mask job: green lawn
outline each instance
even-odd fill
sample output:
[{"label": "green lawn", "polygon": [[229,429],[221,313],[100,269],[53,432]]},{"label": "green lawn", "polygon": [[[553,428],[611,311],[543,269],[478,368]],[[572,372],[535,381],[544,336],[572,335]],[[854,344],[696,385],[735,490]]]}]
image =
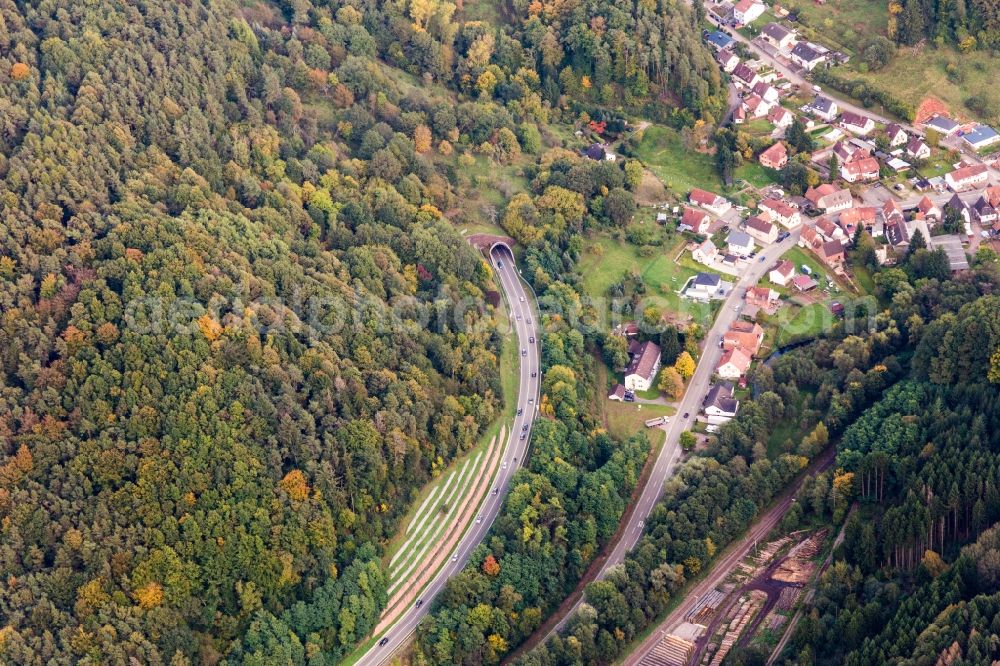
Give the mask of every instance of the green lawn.
[{"label": "green lawn", "polygon": [[[1000,89],[995,85],[996,61],[989,52],[979,51],[961,53],[951,48],[936,49],[927,47],[901,49],[891,63],[880,71],[855,75],[894,93],[899,99],[910,100],[916,105],[927,95],[934,95],[947,104],[952,113],[988,122],[996,122],[1000,117]],[[974,93],[984,97],[994,112],[988,116],[979,116],[964,106],[964,101]],[[951,64],[956,72],[950,78],[946,69]]]},{"label": "green lawn", "polygon": [[657,306],[663,311],[672,313],[680,320],[692,319],[700,323],[710,322],[714,315],[716,305],[696,303],[680,298],[676,291],[682,287],[689,278],[706,268],[695,263],[687,253],[675,262],[674,258],[687,240],[678,234],[673,242],[667,244],[652,256],[642,257],[635,246],[603,236],[592,243],[583,254],[580,263],[584,289],[593,298],[608,302],[608,287],[621,279],[625,271],[634,271],[642,277],[647,289],[643,304]]},{"label": "green lawn", "polygon": [[801,273],[802,264],[807,266],[813,271],[813,278],[820,282],[825,282],[827,275],[827,271],[816,257],[808,253],[803,249],[796,246],[788,250],[782,257],[791,261],[795,265],[796,273]]},{"label": "green lawn", "polygon": [[735,170],[734,175],[735,180],[745,180],[753,186],[757,188],[762,188],[778,181],[779,172],[765,167],[755,160],[746,162]]},{"label": "green lawn", "polygon": [[[609,401],[606,410],[609,434],[619,439],[626,439],[645,427],[645,420],[662,416],[673,416],[676,412],[675,408],[663,405],[630,403]],[[660,430],[650,429],[651,439],[653,434],[659,433],[658,438],[666,435]],[[660,442],[652,441],[653,447],[657,446]]]},{"label": "green lawn", "polygon": [[777,332],[774,346],[778,347],[800,339],[815,337],[832,326],[834,322],[834,317],[825,301],[804,306],[792,304],[780,309],[771,321],[776,324]]},{"label": "green lawn", "polygon": [[684,146],[679,133],[673,129],[657,125],[652,125],[644,131],[636,151],[637,156],[662,180],[668,189],[685,194],[693,188],[697,187],[719,192],[722,188],[722,183],[715,169],[712,156],[689,150]]},{"label": "green lawn", "polygon": [[791,0],[783,5],[790,11],[798,11],[801,23],[800,28],[806,36],[819,38],[826,45],[845,50],[853,54],[858,52],[864,44],[877,35],[886,35],[887,0],[839,0],[818,4],[810,0]]}]

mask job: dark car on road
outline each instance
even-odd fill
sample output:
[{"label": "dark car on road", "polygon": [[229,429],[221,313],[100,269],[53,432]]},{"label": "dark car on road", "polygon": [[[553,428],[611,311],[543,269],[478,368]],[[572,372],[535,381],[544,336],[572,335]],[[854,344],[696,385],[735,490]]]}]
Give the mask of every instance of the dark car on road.
[{"label": "dark car on road", "polygon": [[685,412],[683,415],[683,418],[686,419],[689,417],[689,412]]},{"label": "dark car on road", "polygon": [[389,639],[388,637],[385,637],[380,640],[378,645],[381,647],[386,645],[388,643]]}]

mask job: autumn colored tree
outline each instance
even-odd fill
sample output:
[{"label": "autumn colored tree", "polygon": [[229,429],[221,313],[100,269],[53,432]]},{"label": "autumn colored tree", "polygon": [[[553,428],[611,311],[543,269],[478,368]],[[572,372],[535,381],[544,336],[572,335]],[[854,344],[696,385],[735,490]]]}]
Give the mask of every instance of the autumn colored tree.
[{"label": "autumn colored tree", "polygon": [[681,377],[686,380],[694,374],[696,366],[695,362],[691,355],[688,351],[682,351],[678,356],[675,362],[674,367]]}]

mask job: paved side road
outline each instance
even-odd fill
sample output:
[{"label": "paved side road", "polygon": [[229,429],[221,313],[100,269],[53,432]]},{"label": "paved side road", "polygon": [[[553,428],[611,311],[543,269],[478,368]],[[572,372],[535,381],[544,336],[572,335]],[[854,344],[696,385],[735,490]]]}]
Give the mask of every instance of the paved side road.
[{"label": "paved side road", "polygon": [[[669,421],[666,428],[666,440],[656,461],[649,479],[629,517],[621,538],[617,543],[605,546],[613,548],[596,578],[602,579],[610,567],[622,562],[626,554],[637,542],[642,534],[646,518],[661,495],[665,480],[671,476],[681,456],[679,436],[693,425],[716,368],[723,353],[717,342],[739,316],[736,306],[741,306],[746,289],[755,285],[786,251],[796,244],[800,235],[800,229],[796,229],[782,242],[763,249],[749,266],[723,303],[715,322],[706,335],[704,350],[684,396],[678,406],[678,414]],[[577,602],[546,636],[546,638],[562,629],[581,602]]]},{"label": "paved side road", "polygon": [[490,262],[497,275],[511,311],[511,324],[518,338],[519,350],[519,383],[517,408],[524,410],[514,420],[506,447],[505,457],[494,486],[480,512],[483,518],[482,522],[471,526],[459,543],[454,559],[450,559],[419,596],[421,606],[412,605],[400,618],[357,662],[360,666],[374,666],[388,662],[396,651],[406,644],[432,605],[432,601],[452,577],[463,569],[471,551],[484,539],[499,512],[512,475],[523,462],[530,438],[531,427],[536,415],[540,378],[539,333],[535,299],[519,276],[513,255],[507,245],[497,245],[490,251]]}]

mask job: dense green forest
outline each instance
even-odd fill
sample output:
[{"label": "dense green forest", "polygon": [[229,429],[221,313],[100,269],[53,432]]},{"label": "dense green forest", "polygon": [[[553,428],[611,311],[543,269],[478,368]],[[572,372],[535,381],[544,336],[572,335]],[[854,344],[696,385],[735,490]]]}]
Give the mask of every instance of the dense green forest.
[{"label": "dense green forest", "polygon": [[955,664],[983,664],[1000,657],[995,607],[1000,588],[996,522],[1000,520],[1000,397],[996,386],[998,358],[994,353],[1000,343],[999,298],[987,295],[925,323],[911,320],[920,333],[913,356],[911,378],[894,387],[847,430],[838,448],[838,463],[855,478],[854,489],[861,510],[847,521],[843,551],[834,567],[823,577],[812,610],[796,632],[790,663],[922,663],[939,658]]},{"label": "dense green forest", "polygon": [[[598,2],[504,7],[504,25],[465,20],[461,2],[290,1],[278,3],[0,0],[0,652],[3,662],[337,663],[372,627],[387,599],[379,551],[421,486],[477,440],[502,409],[497,357],[500,341],[489,306],[449,310],[452,303],[483,303],[491,272],[445,217],[472,184],[459,167],[479,155],[498,164],[544,149],[539,128],[573,110],[569,100],[593,107],[625,93],[634,104],[665,98],[691,109],[671,117],[682,125],[721,108],[722,83],[685,7],[663,0],[614,6]],[[526,572],[548,604],[567,589],[612,530],[645,453],[645,442],[614,443],[585,417],[589,388],[586,339],[552,320],[545,336],[547,415],[517,489],[489,547],[499,555],[515,524],[522,530],[522,557],[542,562],[553,580]],[[619,223],[634,211],[628,169],[586,165],[565,150],[533,167],[533,195],[503,215],[506,222],[556,230],[535,235],[526,257],[537,288],[554,303],[574,296],[566,281],[583,226]],[[517,579],[524,626],[502,637],[513,645],[539,618],[530,588]],[[516,572],[513,555],[503,561],[507,577]]]}]

